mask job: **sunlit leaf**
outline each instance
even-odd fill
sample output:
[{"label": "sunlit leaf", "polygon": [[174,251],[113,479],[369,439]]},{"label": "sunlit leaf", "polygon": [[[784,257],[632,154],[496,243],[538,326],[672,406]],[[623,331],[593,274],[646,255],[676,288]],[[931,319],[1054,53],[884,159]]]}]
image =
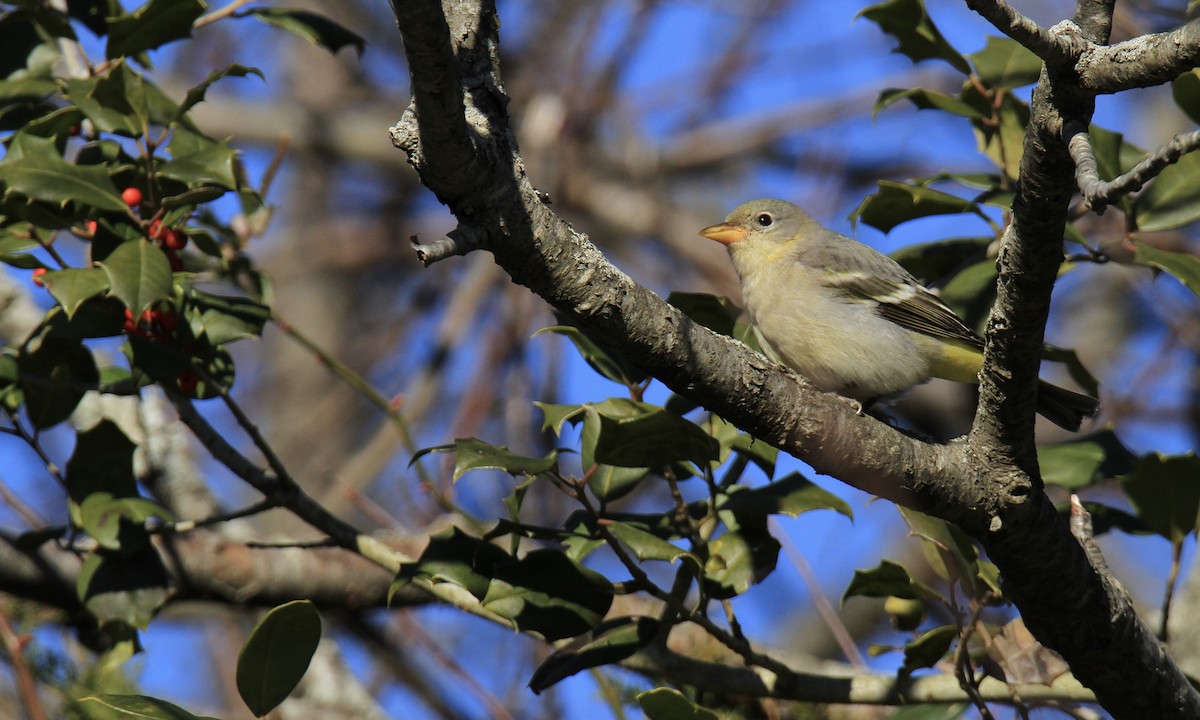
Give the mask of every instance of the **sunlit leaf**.
[{"label": "sunlit leaf", "polygon": [[311,601],[297,600],[274,608],[261,619],[249,636],[238,657],[236,683],[240,696],[254,715],[262,717],[280,704],[295,688],[306,672],[321,638],[322,626],[320,615]]}]

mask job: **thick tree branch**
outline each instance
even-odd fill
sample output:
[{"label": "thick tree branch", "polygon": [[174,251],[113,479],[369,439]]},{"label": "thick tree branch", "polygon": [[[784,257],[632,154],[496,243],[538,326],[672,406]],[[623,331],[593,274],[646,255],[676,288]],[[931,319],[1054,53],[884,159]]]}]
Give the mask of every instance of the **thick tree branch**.
[{"label": "thick tree branch", "polygon": [[1050,66],[1060,66],[1073,63],[1075,58],[1087,45],[1075,35],[1056,33],[1041,27],[1034,21],[1022,15],[1004,0],[966,0],[967,6],[986,19],[1000,31],[1031,51]]},{"label": "thick tree branch", "polygon": [[1110,94],[1130,89],[1157,86],[1171,81],[1183,73],[1200,65],[1200,19],[1196,19],[1173,31],[1137,37],[1111,46],[1096,44],[1084,51],[1076,65],[1080,88],[1096,94]]},{"label": "thick tree branch", "polygon": [[[460,221],[485,233],[485,245],[513,280],[531,289],[604,343],[672,388],[750,432],[852,485],[955,522],[984,542],[1035,636],[1064,655],[1081,681],[1093,688],[1117,718],[1200,716],[1200,698],[1148,634],[1117,585],[1099,574],[1039,487],[1032,439],[1034,392],[1051,289],[1058,266],[1073,168],[1061,138],[1062,106],[1078,117],[1091,117],[1091,95],[1054,85],[1044,73],[1034,103],[1034,116],[1027,140],[1013,226],[1006,235],[999,262],[1001,303],[990,321],[980,411],[970,443],[941,446],[918,442],[870,419],[859,416],[841,399],[814,391],[809,384],[735,342],[702,328],[609,264],[589,242],[549,211],[529,182],[496,96],[469,92],[472,78],[485,78],[493,90],[500,88],[494,42],[482,42],[477,35],[494,27],[492,2],[445,2],[416,0],[394,4],[406,44],[413,79],[464,77],[464,104],[416,102],[391,133],[426,183],[447,203]],[[424,144],[427,124],[456,128],[465,121],[471,129],[486,171],[443,164],[450,155]],[[428,15],[444,17],[448,36],[423,36],[443,26]],[[470,181],[485,189],[468,197],[457,195]],[[1102,18],[1087,17],[1087,33],[1107,26]],[[474,174],[439,186],[447,174]],[[471,48],[451,47],[463,37],[471,40]],[[456,56],[460,63],[456,72],[446,66]]]}]

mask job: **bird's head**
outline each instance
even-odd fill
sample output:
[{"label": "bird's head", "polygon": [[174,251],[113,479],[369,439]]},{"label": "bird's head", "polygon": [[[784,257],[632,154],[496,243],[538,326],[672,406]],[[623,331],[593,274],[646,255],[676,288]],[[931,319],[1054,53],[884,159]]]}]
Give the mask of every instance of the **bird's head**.
[{"label": "bird's head", "polygon": [[778,199],[758,199],[743,203],[730,212],[723,223],[707,227],[700,231],[700,235],[719,242],[733,249],[743,242],[761,246],[770,243],[783,244],[798,237],[804,229],[815,221],[799,207],[787,201]]}]

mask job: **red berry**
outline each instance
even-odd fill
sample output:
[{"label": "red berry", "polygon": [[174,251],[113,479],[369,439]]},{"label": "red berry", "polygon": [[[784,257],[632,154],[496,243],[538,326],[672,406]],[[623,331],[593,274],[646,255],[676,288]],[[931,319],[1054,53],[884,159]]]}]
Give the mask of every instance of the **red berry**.
[{"label": "red berry", "polygon": [[153,220],[148,229],[148,234],[152,240],[162,240],[164,236],[164,232],[161,221],[157,220]]},{"label": "red berry", "polygon": [[41,277],[47,273],[49,269],[42,267],[38,267],[33,270],[32,275],[32,280],[34,284],[40,287],[44,287],[44,282]]},{"label": "red berry", "polygon": [[123,330],[127,333],[134,333],[138,331],[138,327],[131,310],[127,306],[124,310]]},{"label": "red berry", "polygon": [[180,375],[178,380],[178,384],[180,391],[187,395],[192,395],[196,392],[199,382],[199,375],[193,370],[188,369],[183,371]]},{"label": "red berry", "polygon": [[90,236],[94,236],[97,230],[98,226],[97,221],[93,220],[87,220],[85,225]]},{"label": "red berry", "polygon": [[169,334],[174,333],[178,326],[178,319],[174,312],[170,310],[159,310],[152,313],[152,320],[160,329],[164,333]]},{"label": "red berry", "polygon": [[141,204],[143,197],[142,193],[137,187],[128,187],[121,193],[121,200],[131,207],[135,207]]},{"label": "red berry", "polygon": [[174,250],[168,249],[166,252],[172,272],[181,272],[184,268],[182,260]]},{"label": "red berry", "polygon": [[165,247],[171,250],[178,251],[184,249],[188,243],[188,236],[183,232],[177,229],[168,230],[163,239],[163,243]]}]

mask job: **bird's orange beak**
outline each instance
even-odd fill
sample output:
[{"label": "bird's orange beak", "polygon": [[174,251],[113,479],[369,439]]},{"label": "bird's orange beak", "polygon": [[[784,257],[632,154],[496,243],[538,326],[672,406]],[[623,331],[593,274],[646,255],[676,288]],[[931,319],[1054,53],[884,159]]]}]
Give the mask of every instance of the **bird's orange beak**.
[{"label": "bird's orange beak", "polygon": [[723,223],[707,227],[700,231],[700,235],[726,245],[730,245],[744,240],[748,234],[748,230]]}]

